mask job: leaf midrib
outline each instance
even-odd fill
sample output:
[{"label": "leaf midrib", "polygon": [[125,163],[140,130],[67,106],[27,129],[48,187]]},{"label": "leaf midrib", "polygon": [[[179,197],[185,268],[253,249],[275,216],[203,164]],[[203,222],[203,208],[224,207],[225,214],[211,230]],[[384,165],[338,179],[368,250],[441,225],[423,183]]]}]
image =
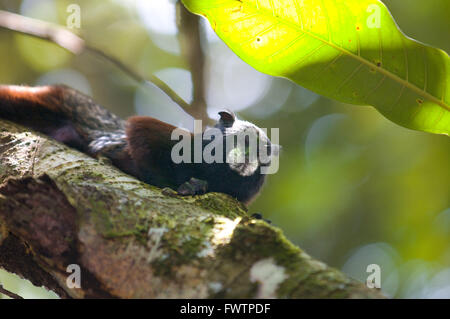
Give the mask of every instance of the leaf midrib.
[{"label": "leaf midrib", "polygon": [[[450,106],[435,96],[424,90],[418,87],[414,84],[402,78],[388,70],[378,66],[366,59],[332,43],[310,32],[301,28],[297,24],[287,21],[281,17],[266,13],[268,10],[264,8],[258,8],[250,3],[246,2],[246,5],[262,15],[269,18],[277,20],[282,23],[296,30],[312,37],[353,58],[369,66],[378,72],[399,83],[423,97],[433,102],[449,112],[450,110]],[[327,17],[325,17],[329,24],[330,24]],[[244,0],[239,0],[238,2],[246,1]],[[220,5],[222,5],[227,2],[225,2]],[[331,29],[328,30],[331,32]],[[404,36],[403,34],[400,36]]]}]

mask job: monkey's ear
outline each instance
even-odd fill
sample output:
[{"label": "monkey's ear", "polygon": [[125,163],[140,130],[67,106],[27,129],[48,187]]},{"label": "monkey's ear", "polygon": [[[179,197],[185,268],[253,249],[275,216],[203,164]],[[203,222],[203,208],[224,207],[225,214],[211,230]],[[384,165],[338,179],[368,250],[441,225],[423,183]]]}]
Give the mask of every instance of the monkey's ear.
[{"label": "monkey's ear", "polygon": [[220,122],[226,127],[231,127],[235,121],[236,118],[234,113],[232,111],[228,110],[225,110],[218,113],[220,116]]}]

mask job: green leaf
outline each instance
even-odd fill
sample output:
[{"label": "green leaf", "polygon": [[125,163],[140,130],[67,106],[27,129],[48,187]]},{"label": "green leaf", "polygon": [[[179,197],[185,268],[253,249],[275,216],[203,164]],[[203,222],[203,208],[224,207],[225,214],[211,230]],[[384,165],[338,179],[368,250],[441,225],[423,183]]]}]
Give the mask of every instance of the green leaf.
[{"label": "green leaf", "polygon": [[407,128],[450,135],[450,60],[448,54],[443,51],[423,44],[408,38],[399,30],[388,10],[380,1],[370,0],[182,0],[186,7],[191,11],[206,17],[217,34],[239,57],[259,71],[275,76],[284,77],[320,94],[346,103],[375,106],[386,118]]}]

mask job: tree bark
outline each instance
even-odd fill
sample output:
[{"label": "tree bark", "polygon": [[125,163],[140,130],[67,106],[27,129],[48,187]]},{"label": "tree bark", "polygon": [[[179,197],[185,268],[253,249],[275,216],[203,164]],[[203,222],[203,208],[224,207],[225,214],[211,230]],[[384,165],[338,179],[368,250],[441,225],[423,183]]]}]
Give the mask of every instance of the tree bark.
[{"label": "tree bark", "polygon": [[[148,185],[133,178],[112,167],[107,160],[95,159],[67,147],[47,137],[10,122],[0,120],[0,267],[17,274],[38,286],[43,285],[63,297],[72,298],[304,298],[383,298],[379,290],[371,289],[314,259],[288,241],[279,229],[263,221],[250,218],[244,206],[227,195],[215,193],[192,197],[179,197],[175,193]],[[69,288],[67,266],[77,264],[81,270],[81,288]]]}]

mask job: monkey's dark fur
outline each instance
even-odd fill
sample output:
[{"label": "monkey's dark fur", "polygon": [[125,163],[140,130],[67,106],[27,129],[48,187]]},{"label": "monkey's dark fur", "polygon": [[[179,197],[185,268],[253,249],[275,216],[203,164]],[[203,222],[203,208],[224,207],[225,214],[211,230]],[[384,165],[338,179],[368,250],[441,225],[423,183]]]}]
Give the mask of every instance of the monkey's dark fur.
[{"label": "monkey's dark fur", "polygon": [[[257,194],[264,183],[265,175],[261,173],[261,166],[270,165],[257,162],[231,165],[225,161],[225,148],[223,163],[174,163],[171,158],[171,149],[179,141],[171,140],[171,134],[176,127],[151,117],[135,116],[124,121],[97,104],[90,98],[75,90],[65,86],[28,87],[0,85],[0,117],[26,126],[50,136],[57,140],[92,156],[102,155],[110,159],[113,164],[123,171],[153,185],[178,189],[181,194],[192,195],[205,191],[203,186],[198,187],[197,179],[207,182],[207,190],[226,193],[245,203],[249,203]],[[219,129],[225,137],[249,129],[260,138],[273,153],[276,148],[262,131],[251,123],[236,119],[233,113],[225,111],[220,113],[221,118],[215,127]],[[203,141],[203,147],[210,141]],[[194,136],[189,133],[192,141]]]}]

